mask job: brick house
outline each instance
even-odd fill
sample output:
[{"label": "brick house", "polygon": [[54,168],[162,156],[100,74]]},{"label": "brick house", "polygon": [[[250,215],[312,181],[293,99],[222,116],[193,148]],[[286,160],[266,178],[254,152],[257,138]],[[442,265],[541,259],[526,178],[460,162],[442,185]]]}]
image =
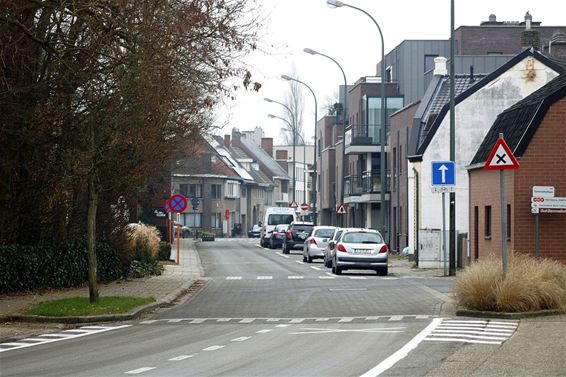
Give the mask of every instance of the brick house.
[{"label": "brick house", "polygon": [[[554,186],[556,197],[566,197],[566,74],[562,74],[541,88],[506,110],[499,115],[481,144],[469,167],[471,258],[476,259],[492,254],[496,256],[501,256],[501,222],[499,196],[499,172],[482,168],[500,133],[504,133],[504,138],[521,165],[519,169],[507,171],[505,179],[505,196],[507,208],[507,248],[511,251],[534,254],[535,224],[535,217],[531,212],[532,186]],[[539,248],[540,256],[555,259],[566,264],[566,213],[540,213],[540,241]]]}]

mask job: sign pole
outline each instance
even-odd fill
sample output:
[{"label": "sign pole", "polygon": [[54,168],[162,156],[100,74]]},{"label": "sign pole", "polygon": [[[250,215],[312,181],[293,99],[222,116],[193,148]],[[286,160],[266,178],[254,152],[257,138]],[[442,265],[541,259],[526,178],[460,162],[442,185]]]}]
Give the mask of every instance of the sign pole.
[{"label": "sign pole", "polygon": [[539,257],[539,215],[537,212],[535,215],[535,257],[538,261]]},{"label": "sign pole", "polygon": [[177,226],[177,253],[176,264],[179,265],[180,263],[180,235],[181,231],[180,227],[180,223],[178,223]]},{"label": "sign pole", "polygon": [[502,168],[500,171],[500,194],[501,216],[501,227],[502,249],[502,259],[503,279],[505,279],[507,266],[507,251],[506,234],[507,228],[506,223],[507,223],[506,219],[507,215],[505,200],[504,170]]},{"label": "sign pole", "polygon": [[171,245],[173,241],[172,236],[172,212],[169,212],[168,215],[168,236],[169,244]]},{"label": "sign pole", "polygon": [[444,263],[444,276],[448,276],[448,263],[447,259],[446,240],[446,223],[445,202],[445,194],[446,193],[442,192],[442,247]]}]

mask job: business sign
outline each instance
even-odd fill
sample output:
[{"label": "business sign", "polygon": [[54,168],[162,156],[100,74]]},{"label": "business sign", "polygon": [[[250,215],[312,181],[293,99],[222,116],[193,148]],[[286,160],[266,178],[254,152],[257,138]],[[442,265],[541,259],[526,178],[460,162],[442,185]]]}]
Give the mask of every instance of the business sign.
[{"label": "business sign", "polygon": [[432,179],[431,183],[433,192],[453,192],[455,189],[455,162],[451,161],[432,161],[431,164],[431,175]]},{"label": "business sign", "polygon": [[533,186],[532,189],[532,197],[554,197],[555,193],[555,187],[553,186]]}]

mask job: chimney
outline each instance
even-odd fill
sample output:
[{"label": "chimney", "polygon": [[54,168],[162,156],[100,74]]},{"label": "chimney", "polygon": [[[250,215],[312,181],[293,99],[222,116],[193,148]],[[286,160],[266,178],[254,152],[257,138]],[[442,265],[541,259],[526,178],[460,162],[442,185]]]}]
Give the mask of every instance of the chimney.
[{"label": "chimney", "polygon": [[528,11],[525,16],[525,30],[522,31],[521,36],[521,45],[523,49],[531,47],[535,48],[536,50],[540,50],[540,40],[539,31],[531,28],[532,17]]},{"label": "chimney", "polygon": [[436,57],[435,59],[434,57],[435,67],[433,73],[433,75],[437,75],[444,76],[448,74],[446,66],[447,58],[443,57]]},{"label": "chimney", "polygon": [[262,136],[261,141],[261,148],[267,152],[270,156],[273,156],[273,138],[263,138]]},{"label": "chimney", "polygon": [[275,159],[278,160],[282,160],[287,161],[288,157],[288,153],[287,150],[277,150]]},{"label": "chimney", "polygon": [[548,51],[549,55],[562,59],[566,59],[566,34],[559,32],[554,32],[548,44]]},{"label": "chimney", "polygon": [[470,67],[469,83],[473,83],[475,80],[474,73],[474,69],[472,64]]},{"label": "chimney", "polygon": [[229,148],[230,146],[230,135],[226,135],[228,134],[224,135],[224,146]]}]

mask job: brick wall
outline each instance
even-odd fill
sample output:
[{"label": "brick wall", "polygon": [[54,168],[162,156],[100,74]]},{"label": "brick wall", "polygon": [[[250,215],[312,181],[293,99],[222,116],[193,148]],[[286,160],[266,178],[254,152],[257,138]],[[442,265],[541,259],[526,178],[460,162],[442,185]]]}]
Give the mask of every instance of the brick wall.
[{"label": "brick wall", "polygon": [[[508,244],[508,250],[532,254],[534,253],[534,216],[531,211],[532,186],[554,186],[556,197],[566,197],[566,97],[552,105],[519,162],[521,166],[518,170],[506,173],[506,191],[507,201],[512,207],[512,231],[511,240]],[[473,259],[475,250],[474,231],[474,207],[479,206],[479,235],[478,239],[479,257],[484,257],[490,253],[501,254],[499,191],[499,172],[479,169],[470,172],[470,193],[471,197],[470,224],[471,254]],[[540,214],[540,231],[539,250],[541,256],[556,259],[566,264],[566,214],[553,213],[549,214]],[[492,204],[492,240],[484,240],[484,206]]]}]

